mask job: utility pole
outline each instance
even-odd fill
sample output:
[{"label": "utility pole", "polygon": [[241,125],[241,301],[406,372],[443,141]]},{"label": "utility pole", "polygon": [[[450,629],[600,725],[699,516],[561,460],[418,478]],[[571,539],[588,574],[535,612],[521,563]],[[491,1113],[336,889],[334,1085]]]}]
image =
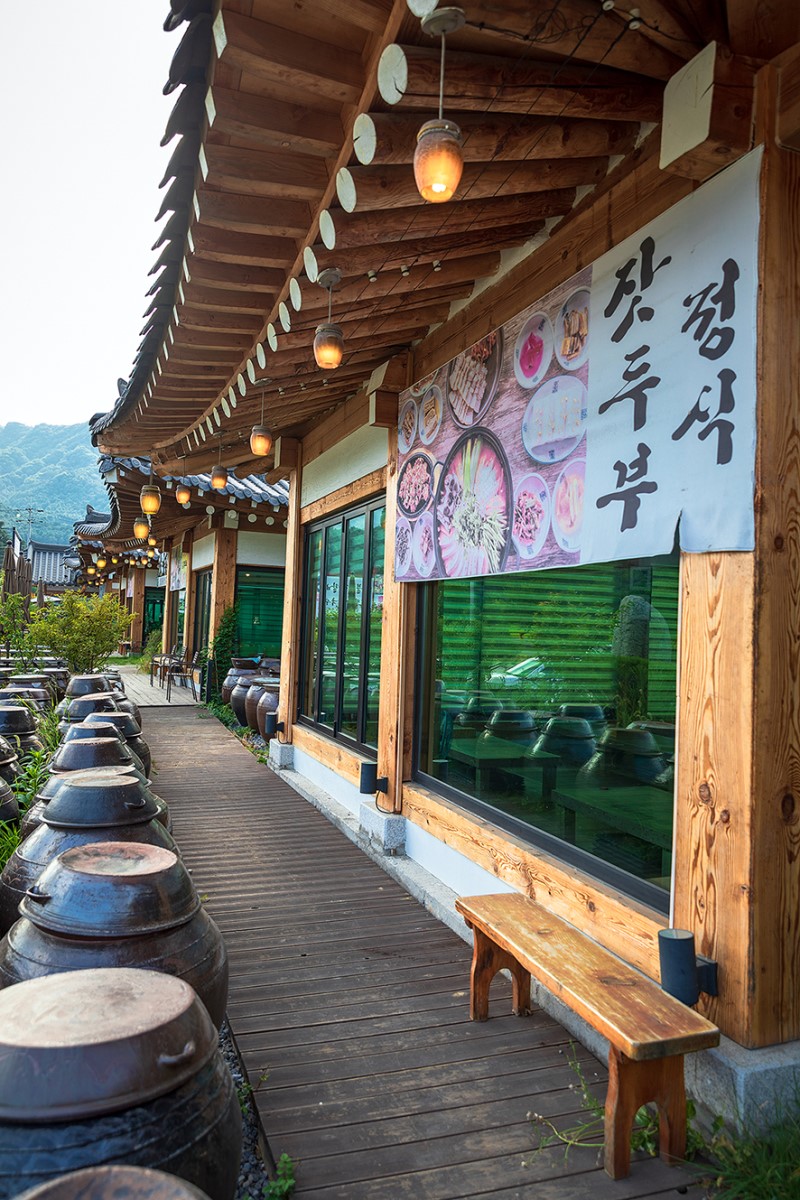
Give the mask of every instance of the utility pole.
[{"label": "utility pole", "polygon": [[17,520],[21,519],[23,513],[27,513],[28,531],[26,546],[30,544],[32,533],[32,528],[34,521],[34,514],[42,513],[46,510],[29,506],[16,513]]}]

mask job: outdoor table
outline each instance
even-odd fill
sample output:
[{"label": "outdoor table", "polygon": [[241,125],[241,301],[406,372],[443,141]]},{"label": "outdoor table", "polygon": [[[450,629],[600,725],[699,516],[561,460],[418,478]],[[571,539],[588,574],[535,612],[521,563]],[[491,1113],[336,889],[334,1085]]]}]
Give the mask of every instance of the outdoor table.
[{"label": "outdoor table", "polygon": [[550,799],[556,784],[556,772],[560,761],[558,756],[545,751],[531,751],[530,746],[495,737],[483,742],[481,734],[474,738],[454,739],[449,750],[449,757],[474,769],[476,793],[482,794],[485,780],[483,773],[487,768],[499,769],[508,775],[527,781],[533,777],[532,772],[541,773],[542,799]]},{"label": "outdoor table", "polygon": [[564,809],[564,839],[575,845],[576,831],[576,817],[578,813],[589,815],[616,830],[623,832],[660,847],[662,851],[662,872],[669,874],[669,856],[672,850],[673,832],[673,792],[646,785],[624,786],[611,790],[573,785],[569,793],[555,790],[552,799]]}]

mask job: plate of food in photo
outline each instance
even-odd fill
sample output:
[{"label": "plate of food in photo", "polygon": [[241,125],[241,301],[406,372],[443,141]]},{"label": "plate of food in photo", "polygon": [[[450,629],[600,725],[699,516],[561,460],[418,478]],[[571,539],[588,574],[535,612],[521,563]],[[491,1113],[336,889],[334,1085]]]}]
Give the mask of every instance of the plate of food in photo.
[{"label": "plate of food in photo", "polygon": [[434,525],[432,513],[428,510],[422,513],[414,525],[412,546],[413,562],[419,576],[426,578],[431,574],[436,564],[436,556],[434,538]]},{"label": "plate of food in photo", "polygon": [[441,389],[436,385],[431,385],[425,392],[419,401],[418,421],[419,435],[423,444],[427,446],[434,441],[441,425],[444,407],[444,399]]},{"label": "plate of food in photo", "polygon": [[434,489],[433,464],[426,454],[417,452],[406,461],[400,472],[398,480],[398,505],[403,515],[414,518],[429,505],[432,499]]},{"label": "plate of food in photo", "polygon": [[453,360],[447,369],[447,399],[455,421],[460,427],[468,429],[480,423],[492,401],[499,378],[502,359],[502,330],[496,330],[480,340]]},{"label": "plate of food in photo", "polygon": [[513,365],[516,378],[521,387],[528,389],[535,387],[545,377],[552,358],[554,337],[552,325],[546,313],[536,312],[525,321],[515,342],[513,354]]},{"label": "plate of food in photo", "polygon": [[589,352],[589,330],[590,292],[588,288],[581,288],[572,293],[562,306],[555,323],[555,351],[557,359],[562,368],[571,371],[577,370],[587,361]]},{"label": "plate of food in photo", "polygon": [[407,399],[402,406],[399,414],[398,425],[398,448],[402,454],[408,453],[412,447],[416,437],[418,422],[418,412],[416,402],[412,399]]},{"label": "plate of food in photo", "polygon": [[580,379],[572,375],[560,375],[549,379],[537,389],[531,398],[524,414],[521,428],[522,440],[527,452],[534,461],[545,464],[562,461],[576,450],[584,435],[588,406],[588,395],[586,387]]},{"label": "plate of food in photo", "polygon": [[428,373],[409,387],[408,391],[414,399],[419,399],[429,387],[440,381],[437,378],[439,375],[441,368],[437,369]]},{"label": "plate of food in photo", "polygon": [[576,552],[580,549],[584,511],[585,459],[573,459],[564,467],[553,490],[552,503],[552,529],[558,545],[565,551]]},{"label": "plate of food in photo", "polygon": [[512,538],[520,558],[529,561],[537,556],[543,547],[550,525],[551,496],[546,481],[538,474],[532,473],[524,476],[517,484],[515,491],[512,524]]},{"label": "plate of food in photo", "polygon": [[412,528],[407,518],[400,516],[397,521],[395,540],[395,574],[398,579],[405,576],[412,561]]},{"label": "plate of food in photo", "polygon": [[502,570],[509,550],[512,509],[512,493],[509,466],[499,442],[487,430],[481,429],[460,437],[453,446],[439,476],[434,509],[434,519],[437,547],[442,576],[453,577],[492,574]]}]

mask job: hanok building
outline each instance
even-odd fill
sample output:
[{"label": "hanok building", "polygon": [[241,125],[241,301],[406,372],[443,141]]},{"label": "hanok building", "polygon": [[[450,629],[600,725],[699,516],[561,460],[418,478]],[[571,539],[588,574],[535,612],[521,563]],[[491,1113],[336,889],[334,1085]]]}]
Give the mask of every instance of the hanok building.
[{"label": "hanok building", "polygon": [[[699,952],[718,963],[718,991],[700,1002],[728,1039],[695,1066],[749,1104],[748,1080],[780,1077],[775,1062],[797,1063],[800,1032],[800,879],[798,490],[800,11],[747,0],[641,0],[635,11],[591,0],[466,2],[462,16],[421,27],[435,0],[358,0],[287,5],[267,0],[174,5],[166,26],[182,30],[166,89],[179,92],[163,141],[171,146],[146,324],[130,378],[112,411],[93,423],[93,439],[107,455],[150,456],[158,476],[209,472],[215,464],[289,481],[278,760],[295,786],[321,789],[454,893],[516,890],[528,894],[647,974],[658,979],[657,931],[668,923],[693,931]],[[416,157],[421,189],[453,186],[425,172],[459,158],[449,120],[459,124],[463,171],[452,201],[424,204],[412,164],[418,130],[439,112]],[[213,598],[230,587],[234,560],[225,514],[214,507],[214,552],[203,551]],[[265,425],[272,438],[249,444],[249,427]],[[358,790],[368,763],[376,800]],[[136,487],[119,534],[129,538]]]},{"label": "hanok building", "polygon": [[41,585],[44,596],[62,594],[69,581],[69,572],[64,563],[64,557],[69,553],[70,545],[47,543],[31,540],[26,547],[26,556],[31,564],[31,584],[35,591]]},{"label": "hanok building", "polygon": [[[278,656],[283,605],[288,486],[282,480],[270,485],[256,475],[240,479],[228,473],[223,488],[212,488],[209,473],[172,476],[157,480],[160,494],[159,512],[144,520],[140,504],[141,489],[150,483],[150,459],[103,455],[98,466],[110,499],[111,514],[87,513],[87,520],[75,525],[75,538],[82,558],[81,579],[91,586],[116,591],[129,611],[134,613],[129,648],[136,653],[154,630],[161,631],[163,646],[187,651],[190,657],[208,646],[226,607],[237,602],[239,651],[245,656]],[[142,529],[134,530],[135,521],[143,521]]]}]

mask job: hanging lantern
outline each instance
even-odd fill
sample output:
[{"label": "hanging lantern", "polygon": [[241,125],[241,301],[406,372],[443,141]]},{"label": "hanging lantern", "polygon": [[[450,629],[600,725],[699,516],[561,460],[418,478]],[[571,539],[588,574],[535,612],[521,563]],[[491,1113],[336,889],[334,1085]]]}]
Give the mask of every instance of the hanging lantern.
[{"label": "hanging lantern", "polygon": [[152,547],[156,546],[157,542],[157,538],[153,535],[152,529],[147,538],[148,546]]},{"label": "hanging lantern", "polygon": [[463,172],[463,158],[461,133],[457,123],[443,119],[443,106],[446,35],[462,28],[465,23],[465,13],[457,7],[445,7],[429,13],[421,22],[423,31],[431,37],[441,37],[439,104],[438,118],[425,122],[419,130],[413,164],[416,185],[422,198],[429,202],[438,203],[450,200],[457,189]]},{"label": "hanging lantern", "polygon": [[86,571],[87,575],[92,576],[96,575],[96,567],[90,564],[86,567]]},{"label": "hanging lantern", "polygon": [[142,516],[135,519],[133,526],[134,537],[140,540],[144,540],[148,536],[150,527],[148,519]]},{"label": "hanging lantern", "polygon": [[331,321],[332,290],[341,280],[341,272],[335,268],[329,268],[319,273],[318,283],[328,291],[328,321],[316,328],[313,346],[315,361],[320,368],[329,370],[337,368],[341,364],[344,352],[344,340],[342,328]]},{"label": "hanging lantern", "polygon": [[153,547],[148,547],[147,552],[147,557],[151,559],[155,557],[156,552]]},{"label": "hanging lantern", "polygon": [[184,483],[179,483],[175,490],[175,494],[176,502],[182,505],[188,503],[191,498],[191,489]]},{"label": "hanging lantern", "polygon": [[112,555],[111,560],[112,564],[116,565],[117,563],[118,565],[119,560],[118,556],[114,555]]},{"label": "hanging lantern", "polygon": [[161,491],[156,485],[146,484],[141,488],[140,495],[140,503],[142,511],[146,514],[151,515],[157,514],[161,505]]},{"label": "hanging lantern", "polygon": [[226,488],[228,480],[228,469],[220,462],[213,467],[211,474],[211,488],[218,490],[222,490]]},{"label": "hanging lantern", "polygon": [[106,565],[107,559],[101,554],[96,560],[96,566],[98,570],[102,570]]},{"label": "hanging lantern", "polygon": [[254,455],[263,457],[269,454],[272,448],[273,442],[273,437],[269,428],[264,425],[264,392],[262,389],[261,402],[261,418],[260,423],[252,427],[250,438],[250,446],[251,450]]}]

